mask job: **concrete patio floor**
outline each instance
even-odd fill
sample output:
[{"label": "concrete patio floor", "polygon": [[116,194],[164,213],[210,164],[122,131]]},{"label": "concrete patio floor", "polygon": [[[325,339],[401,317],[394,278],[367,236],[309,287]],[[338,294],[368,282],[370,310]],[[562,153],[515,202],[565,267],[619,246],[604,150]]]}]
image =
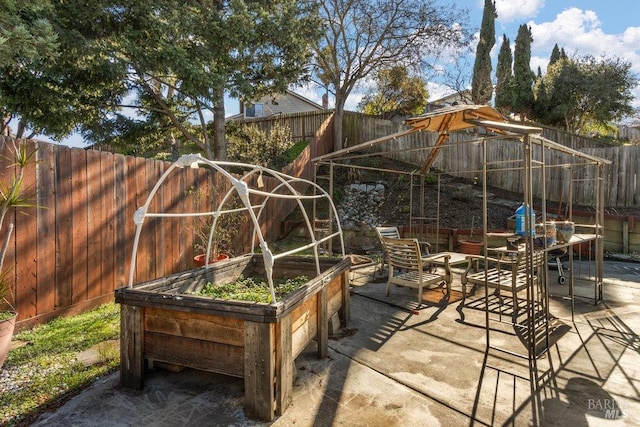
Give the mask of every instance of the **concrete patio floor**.
[{"label": "concrete patio floor", "polygon": [[[329,340],[329,357],[317,360],[313,343],[296,361],[297,377],[294,383],[292,405],[272,423],[262,423],[245,417],[243,410],[243,380],[187,369],[177,373],[157,369],[146,373],[144,390],[138,392],[119,388],[119,372],[105,377],[52,413],[43,414],[33,425],[116,426],[188,426],[192,425],[249,426],[267,425],[282,426],[390,426],[403,425],[454,426],[468,425],[563,426],[634,426],[640,424],[640,264],[605,261],[604,302],[596,306],[589,298],[576,297],[573,322],[566,286],[555,285],[555,273],[551,272],[550,312],[559,319],[558,339],[546,354],[531,366],[527,358],[518,357],[492,348],[487,350],[483,291],[479,289],[464,305],[454,297],[447,305],[426,303],[417,310],[416,292],[394,286],[389,297],[385,296],[386,284],[383,279],[372,281],[366,271],[359,271],[354,281],[351,302],[351,322],[341,335]],[[491,322],[490,345],[526,354],[525,348],[509,328]],[[576,283],[576,293],[588,297],[593,295],[593,284]],[[538,384],[530,382],[531,369],[537,369]],[[428,294],[434,300],[439,299],[435,291]]]}]

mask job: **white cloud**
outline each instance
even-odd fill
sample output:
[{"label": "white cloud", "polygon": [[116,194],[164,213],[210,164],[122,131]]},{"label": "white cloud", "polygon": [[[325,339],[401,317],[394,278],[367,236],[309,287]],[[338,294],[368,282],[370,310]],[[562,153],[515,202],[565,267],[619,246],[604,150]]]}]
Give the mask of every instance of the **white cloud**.
[{"label": "white cloud", "polygon": [[640,71],[640,27],[628,27],[623,34],[608,34],[603,31],[600,20],[594,11],[571,8],[558,14],[554,21],[537,24],[533,22],[527,23],[531,28],[533,40],[532,53],[548,59],[554,44],[564,49],[568,55],[577,54],[581,56],[589,54],[598,57],[602,56],[613,57],[618,57],[633,64],[636,71]]},{"label": "white cloud", "polygon": [[545,6],[545,0],[496,0],[495,3],[498,16],[497,21],[503,23],[507,23],[537,16],[538,12]]},{"label": "white cloud", "polygon": [[[539,65],[545,71],[553,47],[556,43],[569,55],[577,54],[578,56],[591,55],[597,58],[604,56],[610,58],[617,57],[632,64],[632,70],[636,73],[640,73],[640,27],[630,27],[620,34],[609,34],[605,33],[598,15],[593,10],[583,10],[576,8],[569,8],[558,14],[553,21],[540,23],[529,22],[533,38],[531,67],[535,71]],[[636,98],[635,106],[640,105],[640,87],[634,91]]]},{"label": "white cloud", "polygon": [[428,100],[433,101],[447,96],[453,93],[453,90],[449,87],[445,85],[433,82],[427,82],[427,88],[429,97]]}]

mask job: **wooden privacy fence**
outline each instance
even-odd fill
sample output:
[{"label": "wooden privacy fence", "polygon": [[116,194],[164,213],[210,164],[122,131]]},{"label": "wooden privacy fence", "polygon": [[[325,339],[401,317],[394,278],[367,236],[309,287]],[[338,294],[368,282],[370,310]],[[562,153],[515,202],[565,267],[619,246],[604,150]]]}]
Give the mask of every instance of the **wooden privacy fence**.
[{"label": "wooden privacy fence", "polygon": [[[578,151],[612,161],[604,170],[605,206],[614,207],[640,207],[640,161],[639,146],[611,147],[593,139],[542,126],[542,136],[550,140]],[[547,200],[566,202],[571,191],[576,204],[590,205],[594,204],[593,191],[597,174],[595,169],[587,167],[566,168],[552,167],[547,170],[545,178]],[[471,131],[451,133],[449,147],[442,150],[433,166],[439,170],[469,179],[479,176],[482,166],[482,151],[479,144],[465,144],[464,142],[478,139],[479,134]],[[349,147],[408,129],[403,123],[380,119],[353,112],[344,112],[343,137]],[[437,138],[436,133],[420,132],[387,142],[376,150],[387,152],[386,156],[417,166],[424,164],[429,153],[424,147],[433,146]],[[331,115],[328,110],[257,119],[247,119],[245,123],[251,123],[268,132],[277,120],[288,124],[296,140],[306,139],[310,134],[321,133],[320,126],[326,126]],[[502,160],[522,157],[521,148],[515,141],[506,140],[488,145],[488,163],[493,164]],[[520,171],[489,172],[487,184],[515,192],[521,192],[523,184]],[[546,164],[559,164],[569,160],[559,154],[547,153]],[[535,196],[542,197],[541,176],[538,172],[533,181]],[[395,151],[388,155],[390,148]]]},{"label": "wooden privacy fence", "polygon": [[[144,204],[150,191],[171,163],[167,162],[18,139],[32,150],[37,149],[37,163],[25,171],[25,188],[33,194],[33,201],[38,207],[22,209],[6,220],[16,224],[4,266],[11,268],[8,280],[13,292],[10,297],[19,314],[17,327],[22,329],[64,314],[77,313],[114,299],[113,290],[127,285],[135,226],[133,220],[134,212]],[[136,283],[191,268],[194,254],[194,221],[188,218],[154,218],[146,220],[141,236],[135,274]],[[194,211],[194,189],[221,197],[230,184],[210,170],[184,168],[175,171],[153,200],[150,210],[170,213]],[[332,145],[329,119],[319,126],[322,135],[315,137],[299,158],[286,169],[284,173],[313,179],[313,169],[308,159],[325,153]],[[262,232],[269,241],[280,237],[281,223],[294,207],[294,202],[275,202],[267,205]],[[0,181],[7,182],[15,171],[9,158],[14,139],[4,137],[0,142]],[[248,249],[250,236],[249,223],[242,222],[234,248],[239,254]],[[278,184],[265,178],[266,190]],[[209,200],[211,210],[217,207],[217,200]]]},{"label": "wooden privacy fence", "polygon": [[[640,146],[609,147],[590,139],[543,127],[542,136],[578,151],[612,161],[604,170],[605,207],[640,207]],[[552,166],[572,162],[569,156],[549,150],[545,155],[546,164],[551,165],[545,173],[546,199],[552,201],[567,201],[571,190],[574,204],[592,205],[597,171],[594,167],[584,165],[568,168]],[[481,176],[483,158],[481,144],[466,143],[485,136],[474,131],[451,133],[447,146],[442,149],[432,167],[438,170],[471,180]],[[515,192],[522,192],[521,170],[497,171],[497,162],[522,158],[521,145],[511,139],[488,143],[487,163],[490,164],[487,184]],[[407,163],[416,165],[417,170],[424,164],[430,151],[424,148],[435,145],[437,134],[430,132],[419,132],[390,140],[372,149],[376,151],[385,152],[385,156]],[[365,116],[358,113],[344,113],[344,135],[350,146],[409,129],[404,124]],[[543,188],[539,171],[534,176],[534,196],[541,197]],[[540,158],[539,151],[533,154]]]}]

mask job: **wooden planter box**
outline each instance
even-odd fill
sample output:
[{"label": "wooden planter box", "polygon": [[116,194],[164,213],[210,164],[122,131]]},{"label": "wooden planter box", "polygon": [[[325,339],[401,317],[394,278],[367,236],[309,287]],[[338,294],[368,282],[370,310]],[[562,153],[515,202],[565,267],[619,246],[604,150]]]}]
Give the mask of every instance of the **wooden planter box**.
[{"label": "wooden planter box", "polygon": [[186,294],[189,290],[197,290],[208,282],[224,284],[232,282],[241,274],[245,277],[264,275],[262,255],[248,255],[143,283],[131,288],[122,288],[115,291],[115,301],[121,305],[121,364],[120,383],[125,387],[139,389],[143,387],[145,361],[157,361],[244,378],[245,388],[245,411],[247,416],[271,421],[275,415],[281,415],[291,403],[295,359],[314,338],[318,343],[318,357],[323,359],[327,355],[329,319],[338,312],[342,326],[346,326],[349,319],[349,259],[321,258],[321,274],[316,276],[315,261],[311,258],[294,256],[277,260],[273,274],[273,278],[296,277],[302,275],[313,278],[301,288],[274,304],[270,304],[214,299]]}]

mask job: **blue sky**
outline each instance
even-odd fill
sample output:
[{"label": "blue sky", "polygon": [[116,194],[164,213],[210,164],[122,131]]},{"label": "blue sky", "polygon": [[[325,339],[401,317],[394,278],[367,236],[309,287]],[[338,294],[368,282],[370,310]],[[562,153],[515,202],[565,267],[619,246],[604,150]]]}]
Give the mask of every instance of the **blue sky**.
[{"label": "blue sky", "polygon": [[[492,53],[494,64],[501,44],[503,33],[510,39],[512,49],[520,25],[525,23],[531,27],[533,37],[531,66],[535,72],[539,65],[544,73],[552,48],[556,43],[569,54],[618,57],[631,63],[633,72],[640,76],[640,3],[636,0],[495,0],[498,16],[495,27],[497,40]],[[470,12],[470,26],[478,31],[482,18],[484,0],[440,0],[443,4],[452,1],[458,6],[468,8]],[[433,77],[428,84],[431,100],[452,93],[450,89]],[[366,81],[358,90],[354,91],[347,101],[345,108],[354,111],[368,85]],[[313,87],[302,88],[296,87],[295,91],[321,104],[321,92]],[[226,104],[227,115],[238,113],[238,102],[230,99]],[[62,143],[74,146],[83,146],[79,136],[73,136]],[[636,99],[634,105],[640,108],[640,87],[635,89]]]},{"label": "blue sky", "polygon": [[[498,16],[495,24],[497,40],[492,52],[495,74],[495,63],[504,33],[510,39],[512,51],[519,26],[525,23],[531,27],[533,37],[531,67],[535,72],[539,65],[544,73],[554,44],[564,48],[568,55],[576,54],[580,56],[590,54],[596,57],[618,57],[631,63],[633,72],[640,76],[640,3],[636,0],[495,0]],[[456,0],[455,4],[469,9],[470,20],[468,24],[478,32],[482,19],[484,0]],[[433,78],[428,84],[431,99],[436,99],[453,91]],[[349,98],[345,107],[348,110],[355,110],[367,84]],[[313,88],[302,90],[295,88],[298,92],[319,103],[320,97]],[[633,91],[636,95],[635,107],[640,107],[640,87]]]}]

